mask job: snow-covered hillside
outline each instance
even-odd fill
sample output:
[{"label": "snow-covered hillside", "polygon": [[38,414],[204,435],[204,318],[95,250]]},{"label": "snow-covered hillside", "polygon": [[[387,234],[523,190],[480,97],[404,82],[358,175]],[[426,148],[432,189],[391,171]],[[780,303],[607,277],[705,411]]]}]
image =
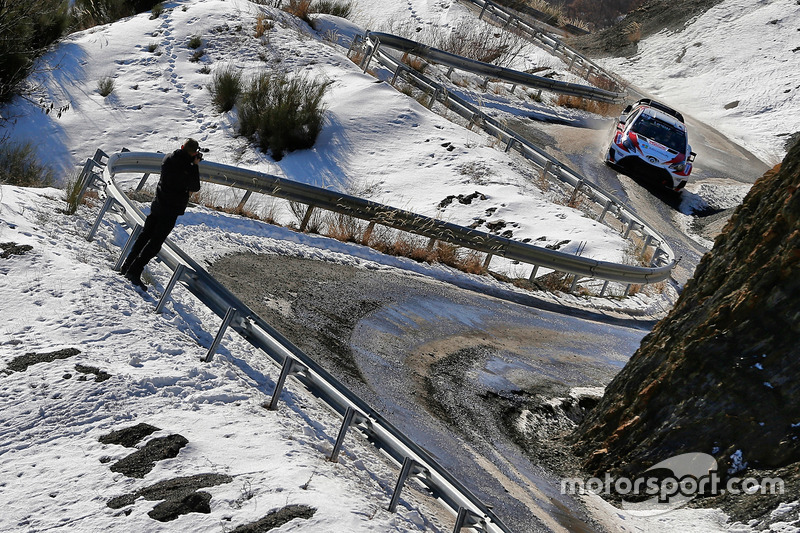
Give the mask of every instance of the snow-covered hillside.
[{"label": "snow-covered hillside", "polygon": [[642,40],[638,45],[638,52],[631,57],[599,60],[602,65],[639,87],[697,119],[714,127],[749,150],[771,166],[779,163],[787,153],[786,142],[800,131],[800,4],[793,0],[754,1],[750,0],[724,0],[679,31],[666,30]]},{"label": "snow-covered hillside", "polygon": [[[200,363],[220,321],[181,288],[160,316],[151,311],[169,276],[159,265],[150,269],[152,291],[144,297],[111,269],[126,235],[117,225],[104,223],[93,243],[84,240],[98,208],[83,205],[76,216],[60,214],[62,191],[23,189],[0,185],[0,242],[31,246],[30,251],[0,259],[0,366],[18,368],[2,377],[0,436],[0,531],[228,531],[292,504],[316,508],[315,516],[283,526],[279,531],[329,532],[452,531],[452,521],[435,502],[411,489],[404,492],[397,515],[385,511],[398,471],[351,431],[338,465],[326,461],[341,420],[291,383],[278,412],[267,412],[261,405],[271,395],[279,370],[235,335],[227,335],[214,362]],[[384,29],[387,20],[446,25],[474,15],[456,1],[411,0],[402,3],[356,0],[354,23],[325,17],[324,36],[284,13],[239,0],[183,0],[169,3],[162,17],[152,20],[145,14],[73,35],[45,58],[54,69],[38,77],[47,102],[71,108],[57,117],[21,100],[2,110],[12,139],[34,141],[42,158],[60,170],[65,179],[99,147],[110,153],[118,150],[171,151],[190,135],[210,150],[207,159],[270,172],[312,184],[350,192],[459,223],[505,220],[519,239],[570,240],[567,251],[589,242],[583,255],[617,261],[625,255],[626,241],[532,186],[527,168],[483,137],[430,112],[414,100],[362,73],[345,55],[347,37],[366,29]],[[693,38],[680,65],[700,68],[664,78],[657,46],[678,46],[665,35],[641,43],[642,57],[607,64],[701,119],[710,120],[765,158],[780,156],[780,139],[756,134],[759,119],[783,132],[797,131],[797,97],[787,98],[774,60],[767,87],[711,83],[710,65],[728,66],[725,44],[713,44],[729,34],[714,13],[695,47]],[[282,69],[322,76],[332,81],[325,127],[313,150],[291,153],[277,164],[235,135],[236,113],[217,114],[210,105],[210,71],[231,64],[246,71]],[[432,277],[464,276],[443,267],[384,257],[374,251],[197,207],[189,210],[174,234],[176,242],[200,262],[243,250],[318,258],[365,268],[410,270]],[[211,495],[209,514],[193,512],[163,524],[147,516],[158,502],[141,498],[117,510],[107,506],[108,500],[167,480],[201,474],[231,475],[232,481],[201,489]],[[175,458],[161,460],[141,479],[112,471],[111,466],[136,449],[98,441],[104,434],[142,422],[160,429],[142,442],[179,433],[189,441]],[[721,531],[729,528],[722,513],[687,511],[648,521],[595,502],[602,521],[618,531]],[[757,4],[767,23],[772,9],[784,8],[776,27],[798,25],[793,2],[777,0]],[[488,200],[439,209],[441,199],[478,190]],[[254,37],[255,17],[262,10],[276,21],[266,38]],[[519,68],[554,62],[533,46],[519,61]],[[703,115],[704,105],[693,102],[689,88],[704,98],[719,99],[724,111]],[[25,354],[46,354],[69,349],[61,358],[24,366]],[[194,63],[187,43],[192,35],[202,36],[204,54]],[[115,79],[115,91],[103,99],[96,84],[105,75]],[[796,64],[798,42],[783,40],[788,67]],[[692,51],[716,49],[716,59],[688,63]],[[207,194],[221,201],[228,193],[208,187]],[[786,69],[788,89],[800,70]],[[743,0],[725,0],[721,5],[745,8]],[[739,108],[724,109],[733,100],[740,100]],[[752,26],[735,26],[743,34]]]}]

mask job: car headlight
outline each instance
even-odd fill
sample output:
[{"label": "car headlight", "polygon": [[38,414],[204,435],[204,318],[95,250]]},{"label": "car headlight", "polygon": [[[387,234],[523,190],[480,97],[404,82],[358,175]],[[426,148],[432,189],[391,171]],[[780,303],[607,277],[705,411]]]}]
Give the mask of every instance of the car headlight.
[{"label": "car headlight", "polygon": [[631,152],[635,151],[634,145],[632,141],[627,137],[625,137],[622,141],[622,145],[627,151]]},{"label": "car headlight", "polygon": [[685,168],[687,163],[683,162],[679,162],[674,164],[670,166],[670,170],[671,169],[677,172],[682,172]]}]

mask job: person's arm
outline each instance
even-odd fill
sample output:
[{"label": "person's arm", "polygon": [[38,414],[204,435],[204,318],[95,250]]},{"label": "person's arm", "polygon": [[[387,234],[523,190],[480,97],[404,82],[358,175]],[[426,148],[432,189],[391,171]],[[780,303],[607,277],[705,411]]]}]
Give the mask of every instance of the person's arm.
[{"label": "person's arm", "polygon": [[191,166],[189,173],[189,180],[187,189],[191,192],[196,192],[200,190],[199,167],[199,163],[200,159],[195,159],[193,164]]}]

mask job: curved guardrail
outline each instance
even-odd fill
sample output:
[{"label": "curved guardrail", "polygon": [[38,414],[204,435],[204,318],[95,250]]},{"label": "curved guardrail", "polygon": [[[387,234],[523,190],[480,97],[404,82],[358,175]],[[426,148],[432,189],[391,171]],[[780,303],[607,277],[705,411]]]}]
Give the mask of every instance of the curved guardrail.
[{"label": "curved guardrail", "polygon": [[[310,205],[310,209],[318,208],[345,215],[458,246],[540,267],[616,282],[644,284],[661,281],[669,277],[674,262],[652,267],[642,267],[595,260],[535,246],[371,201],[255,171],[203,160],[200,164],[200,176],[203,181],[241,189],[249,193],[256,192]],[[163,153],[123,152],[111,155],[106,166],[112,176],[124,173],[143,173],[147,175],[160,173]],[[310,210],[306,215],[306,221],[310,216]]]},{"label": "curved guardrail", "polygon": [[[666,265],[665,270],[671,270],[676,264],[674,252],[664,238],[653,228],[612,195],[594,185],[578,172],[570,168],[497,120],[487,115],[483,110],[421,73],[403,64],[401,60],[382,52],[378,43],[361,36],[357,36],[348,54],[360,47],[364,53],[360,66],[366,71],[373,58],[394,73],[390,83],[395,83],[399,76],[432,95],[427,107],[431,108],[436,101],[469,121],[469,128],[476,124],[488,133],[507,145],[505,151],[516,150],[539,167],[544,177],[549,175],[574,188],[573,196],[579,192],[597,204],[601,210],[597,220],[602,222],[608,213],[614,215],[624,227],[623,232],[626,239],[634,231],[642,234],[642,253],[651,245],[654,249],[651,265]],[[604,277],[600,275],[590,276],[613,281],[632,283],[628,277]],[[662,270],[659,274],[657,281],[665,280],[670,274]],[[575,270],[567,270],[563,268],[554,268],[578,274]],[[643,283],[651,283],[657,279],[653,277]],[[606,286],[600,294],[605,293]]]},{"label": "curved guardrail", "polygon": [[461,0],[474,5],[481,9],[479,20],[487,13],[496,17],[504,23],[504,27],[513,26],[526,34],[534,44],[541,47],[562,60],[569,65],[569,70],[586,79],[590,79],[594,76],[604,77],[618,87],[624,87],[625,83],[616,76],[556,38],[532,24],[527,22],[516,14],[511,9],[507,9],[489,0]]},{"label": "curved guardrail", "polygon": [[[343,416],[343,422],[329,460],[336,462],[347,431],[352,426],[358,427],[402,467],[389,506],[391,512],[395,512],[405,480],[413,477],[422,483],[457,516],[454,533],[460,532],[462,528],[477,527],[488,533],[511,533],[501,520],[466,487],[440,465],[424,448],[420,447],[287,339],[268,324],[171,241],[167,239],[157,257],[173,274],[156,308],[160,312],[177,283],[182,284],[223,321],[204,360],[208,362],[212,359],[227,329],[233,329],[252,345],[266,354],[282,368],[271,400],[266,407],[276,409],[286,379],[292,375],[311,392]],[[144,224],[144,215],[119,188],[113,178],[114,172],[121,172],[120,160],[132,161],[125,157],[112,157],[105,168],[112,173],[109,179],[102,179],[103,165],[99,162],[103,153],[99,150],[94,158],[87,161],[81,176],[83,183],[81,194],[89,187],[105,189],[106,200],[86,240],[92,240],[106,213],[113,212],[130,228],[131,234],[114,269],[118,270],[138,231]],[[207,177],[209,169],[204,168]]]},{"label": "curved guardrail", "polygon": [[403,37],[381,32],[368,32],[366,38],[370,43],[371,49],[369,55],[376,53],[379,47],[384,46],[400,51],[413,54],[450,67],[489,77],[517,85],[556,92],[562,94],[612,103],[621,103],[625,98],[627,93],[610,91],[589,86],[555,80],[459,56]]}]

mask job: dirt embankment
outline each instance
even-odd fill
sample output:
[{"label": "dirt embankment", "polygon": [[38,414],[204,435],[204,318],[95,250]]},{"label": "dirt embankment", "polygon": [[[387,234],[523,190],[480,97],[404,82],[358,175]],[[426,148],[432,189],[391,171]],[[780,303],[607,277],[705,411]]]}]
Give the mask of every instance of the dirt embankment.
[{"label": "dirt embankment", "polygon": [[723,0],[652,0],[629,14],[619,22],[608,28],[583,36],[572,38],[569,44],[585,54],[593,57],[614,56],[628,56],[636,53],[639,40],[663,30],[678,32],[682,30],[688,22],[720,3]]}]

